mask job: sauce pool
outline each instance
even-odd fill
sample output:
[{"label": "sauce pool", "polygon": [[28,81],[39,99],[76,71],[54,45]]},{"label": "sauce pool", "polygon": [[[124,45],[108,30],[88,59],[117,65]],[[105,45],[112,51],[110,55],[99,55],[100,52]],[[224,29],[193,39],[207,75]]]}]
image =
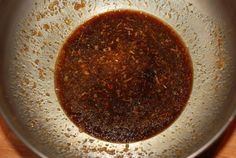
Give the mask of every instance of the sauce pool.
[{"label": "sauce pool", "polygon": [[92,136],[106,141],[118,143],[127,143],[134,142],[150,138],[161,132],[168,127],[176,120],[183,110],[190,96],[193,82],[193,71],[191,59],[188,50],[179,36],[171,27],[154,17],[148,14],[142,12],[126,10],[107,12],[96,16],[77,28],[64,45],[57,60],[55,75],[55,82],[57,95],[61,105],[66,113],[73,123],[86,133]]}]

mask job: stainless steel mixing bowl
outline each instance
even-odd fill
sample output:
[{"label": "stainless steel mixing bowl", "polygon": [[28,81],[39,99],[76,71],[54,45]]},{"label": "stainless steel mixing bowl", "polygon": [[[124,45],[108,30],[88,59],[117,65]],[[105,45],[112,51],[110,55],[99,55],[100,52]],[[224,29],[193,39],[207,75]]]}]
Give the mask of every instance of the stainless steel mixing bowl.
[{"label": "stainless steel mixing bowl", "polygon": [[[235,18],[230,20],[229,11],[233,9],[233,4],[230,10],[224,12],[223,5],[217,5],[219,1],[207,0],[81,0],[0,0],[0,81],[0,111],[12,129],[23,142],[41,157],[73,157],[145,157],[152,158],[193,157],[197,155],[210,145],[224,130],[236,114],[236,99],[235,95],[236,85],[236,64],[235,52],[232,44],[236,41],[233,35],[235,29],[230,24]],[[129,144],[118,144],[101,141],[82,132],[67,118],[57,100],[54,87],[54,68],[56,59],[63,44],[72,31],[85,21],[98,14],[111,10],[119,9],[127,9],[140,10],[151,14],[163,20],[173,27],[181,36],[189,49],[192,58],[194,70],[194,81],[192,94],[185,109],[179,118],[166,130],[152,138],[147,140]]]}]

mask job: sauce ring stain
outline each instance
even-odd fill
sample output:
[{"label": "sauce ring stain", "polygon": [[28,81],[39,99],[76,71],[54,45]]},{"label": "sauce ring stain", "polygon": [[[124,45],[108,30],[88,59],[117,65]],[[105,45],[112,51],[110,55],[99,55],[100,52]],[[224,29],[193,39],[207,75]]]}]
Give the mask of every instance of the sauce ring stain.
[{"label": "sauce ring stain", "polygon": [[57,60],[55,76],[55,83],[57,90],[57,95],[61,105],[68,116],[78,127],[88,134],[95,137],[106,141],[118,143],[127,143],[134,142],[150,138],[161,132],[172,124],[182,112],[190,96],[193,82],[193,71],[191,59],[188,50],[179,36],[172,28],[156,18],[148,14],[129,10],[113,11],[101,14],[84,23],[68,38],[61,51]]}]

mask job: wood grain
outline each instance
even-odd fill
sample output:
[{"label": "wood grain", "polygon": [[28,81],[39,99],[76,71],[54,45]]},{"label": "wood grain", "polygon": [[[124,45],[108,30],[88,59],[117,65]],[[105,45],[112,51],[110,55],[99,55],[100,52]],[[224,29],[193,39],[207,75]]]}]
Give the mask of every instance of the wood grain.
[{"label": "wood grain", "polygon": [[[0,115],[0,158],[39,158],[31,151],[13,134],[4,121]],[[211,158],[236,158],[236,119],[226,131],[222,137],[205,152],[198,157],[200,158],[206,158],[204,157]]]},{"label": "wood grain", "polygon": [[236,118],[235,120],[224,134],[221,139],[219,147],[220,147],[219,151],[217,153],[216,158],[236,158]]},{"label": "wood grain", "polygon": [[0,158],[37,158],[37,156],[24,145],[13,133],[6,124],[4,120],[3,120],[1,116],[0,117],[0,154]]}]

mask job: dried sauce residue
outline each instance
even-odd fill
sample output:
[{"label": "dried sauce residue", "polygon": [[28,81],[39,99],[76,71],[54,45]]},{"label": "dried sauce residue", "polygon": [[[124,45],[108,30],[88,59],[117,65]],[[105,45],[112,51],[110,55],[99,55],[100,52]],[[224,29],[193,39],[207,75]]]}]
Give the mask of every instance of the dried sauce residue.
[{"label": "dried sauce residue", "polygon": [[74,4],[74,9],[78,11],[82,8],[83,8],[87,5],[86,4],[84,0],[82,0],[81,3],[78,3],[78,2]]},{"label": "dried sauce residue", "polygon": [[51,27],[47,24],[44,24],[43,27],[45,31],[48,31],[50,28]]},{"label": "dried sauce residue", "polygon": [[[186,48],[179,36],[167,25],[155,18],[147,14],[134,11],[123,10],[105,13],[95,17],[78,28],[67,41],[64,45],[58,58],[55,73],[55,83],[59,100],[68,117],[81,129],[88,134],[106,141],[124,143],[137,141],[147,139],[159,133],[168,127],[180,115],[188,100],[191,92],[193,79],[193,71],[190,57]],[[128,150],[128,145],[124,150]]]},{"label": "dried sauce residue", "polygon": [[216,55],[217,58],[216,63],[216,68],[220,70],[223,70],[225,67],[225,58],[224,53],[225,55],[224,44],[224,38],[222,32],[223,31],[219,28],[217,26],[214,30],[214,33],[218,49],[217,48]]}]

